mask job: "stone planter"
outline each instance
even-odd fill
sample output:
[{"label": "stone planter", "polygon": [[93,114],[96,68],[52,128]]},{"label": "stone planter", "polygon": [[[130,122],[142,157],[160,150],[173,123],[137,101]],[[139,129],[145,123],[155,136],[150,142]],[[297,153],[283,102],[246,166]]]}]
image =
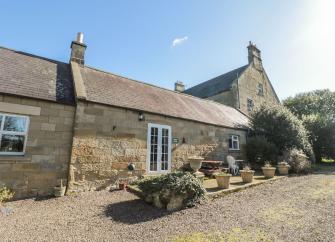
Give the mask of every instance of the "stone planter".
[{"label": "stone planter", "polygon": [[279,163],[277,167],[280,175],[288,175],[289,168],[290,166],[286,163]]},{"label": "stone planter", "polygon": [[218,173],[214,175],[216,176],[215,177],[219,188],[228,189],[230,184],[230,180],[231,174],[223,173]]},{"label": "stone planter", "polygon": [[66,187],[67,186],[59,186],[61,187],[57,186],[59,187],[54,187],[54,196],[57,197],[61,197],[65,195]]},{"label": "stone planter", "polygon": [[202,161],[205,159],[201,157],[189,157],[188,160],[190,164],[190,166],[194,172],[197,172],[201,167]]},{"label": "stone planter", "polygon": [[245,183],[252,183],[254,174],[255,171],[253,170],[240,170],[241,178],[242,176],[242,181]]},{"label": "stone planter", "polygon": [[273,178],[275,175],[276,168],[274,167],[262,167],[262,169],[264,176],[266,179]]}]

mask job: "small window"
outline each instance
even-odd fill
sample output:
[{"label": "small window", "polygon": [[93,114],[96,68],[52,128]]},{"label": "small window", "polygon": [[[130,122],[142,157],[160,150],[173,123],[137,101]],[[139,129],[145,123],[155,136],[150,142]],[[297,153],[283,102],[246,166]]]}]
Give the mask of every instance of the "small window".
[{"label": "small window", "polygon": [[29,118],[25,116],[12,115],[0,113],[0,155],[23,155],[24,153],[27,136],[27,132],[29,123]]},{"label": "small window", "polygon": [[240,150],[239,143],[239,136],[237,135],[231,135],[229,139],[229,150]]},{"label": "small window", "polygon": [[248,111],[252,111],[254,106],[254,104],[253,100],[248,98],[247,101],[247,107]]},{"label": "small window", "polygon": [[257,89],[257,94],[261,96],[265,95],[264,94],[263,84],[259,83],[258,82]]}]

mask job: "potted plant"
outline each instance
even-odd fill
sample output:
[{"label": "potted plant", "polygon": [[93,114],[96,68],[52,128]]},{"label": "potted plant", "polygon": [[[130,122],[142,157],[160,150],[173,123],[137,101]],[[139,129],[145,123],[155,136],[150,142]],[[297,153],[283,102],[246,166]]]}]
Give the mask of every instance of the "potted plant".
[{"label": "potted plant", "polygon": [[241,178],[242,176],[242,181],[245,183],[252,183],[254,174],[255,171],[250,169],[250,167],[248,166],[246,166],[242,169],[244,170],[240,170]]},{"label": "potted plant", "polygon": [[221,188],[228,189],[230,184],[230,180],[231,174],[223,172],[219,172],[221,173],[216,173],[214,174],[219,188]]},{"label": "potted plant", "polygon": [[266,179],[273,178],[275,174],[276,168],[271,166],[270,162],[265,162],[265,164],[262,168],[262,169],[264,176]]},{"label": "potted plant", "polygon": [[279,162],[277,166],[278,168],[279,174],[282,175],[288,175],[288,172],[290,167],[287,162],[283,161],[281,162]]},{"label": "potted plant", "polygon": [[61,197],[65,195],[66,187],[67,186],[63,186],[63,182],[61,178],[60,182],[60,186],[58,186],[54,187],[54,196],[57,197]]},{"label": "potted plant", "polygon": [[188,160],[190,164],[190,166],[194,172],[197,172],[201,167],[202,162],[204,159],[203,157],[195,156],[191,156],[193,157],[188,157]]}]

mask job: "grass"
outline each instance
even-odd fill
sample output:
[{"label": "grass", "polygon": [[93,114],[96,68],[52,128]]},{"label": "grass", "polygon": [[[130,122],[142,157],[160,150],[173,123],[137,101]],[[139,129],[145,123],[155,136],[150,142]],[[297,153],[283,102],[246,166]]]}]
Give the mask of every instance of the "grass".
[{"label": "grass", "polygon": [[331,159],[329,159],[323,158],[322,161],[322,163],[333,164],[331,163],[335,164],[335,160]]},{"label": "grass", "polygon": [[172,239],[173,242],[247,242],[245,241],[252,242],[269,242],[273,241],[273,238],[270,238],[267,234],[260,230],[256,229],[244,229],[239,227],[235,227],[228,231],[221,232],[203,233],[195,233],[177,236]]}]

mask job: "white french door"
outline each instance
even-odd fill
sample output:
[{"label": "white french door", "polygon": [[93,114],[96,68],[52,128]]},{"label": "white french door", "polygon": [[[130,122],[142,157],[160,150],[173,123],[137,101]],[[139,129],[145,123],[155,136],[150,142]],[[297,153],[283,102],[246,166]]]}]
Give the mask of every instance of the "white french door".
[{"label": "white french door", "polygon": [[147,156],[147,173],[160,173],[169,172],[171,169],[171,127],[166,125],[155,124],[149,123],[148,126],[147,151],[148,149]]}]

